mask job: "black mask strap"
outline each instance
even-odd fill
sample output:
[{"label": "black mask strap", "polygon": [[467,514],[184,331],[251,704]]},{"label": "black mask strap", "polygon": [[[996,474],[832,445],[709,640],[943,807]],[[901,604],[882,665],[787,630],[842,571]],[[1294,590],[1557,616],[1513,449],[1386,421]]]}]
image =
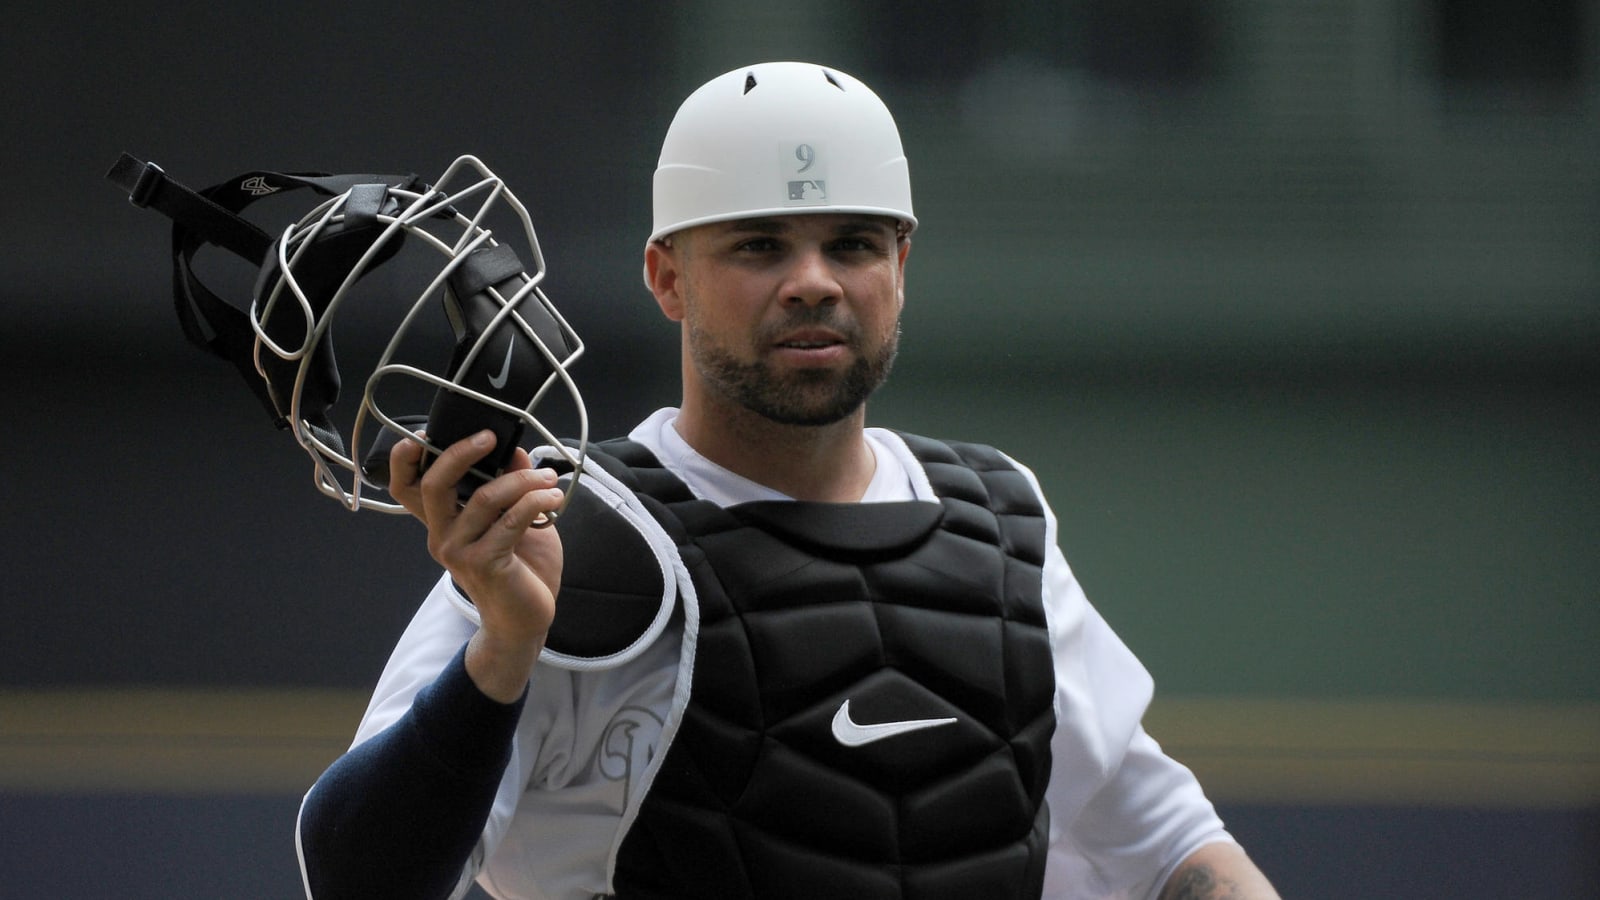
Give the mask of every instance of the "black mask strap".
[{"label": "black mask strap", "polygon": [[194,344],[233,364],[279,428],[288,428],[287,409],[280,412],[254,362],[255,333],[247,311],[221,299],[195,276],[191,259],[205,243],[227,249],[258,268],[265,263],[274,237],[238,214],[253,201],[287,190],[308,188],[322,195],[337,196],[359,184],[379,184],[413,190],[427,189],[414,174],[403,175],[249,172],[197,192],[168,177],[160,167],[124,153],[106,174],[107,179],[127,191],[132,205],[152,208],[172,219],[173,293],[177,315],[186,337]]}]

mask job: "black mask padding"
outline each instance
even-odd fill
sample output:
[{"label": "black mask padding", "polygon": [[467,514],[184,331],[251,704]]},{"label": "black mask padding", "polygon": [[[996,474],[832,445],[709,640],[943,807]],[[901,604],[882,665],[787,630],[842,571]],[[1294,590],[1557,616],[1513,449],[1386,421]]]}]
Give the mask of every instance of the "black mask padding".
[{"label": "black mask padding", "polygon": [[[447,278],[444,301],[446,313],[458,339],[450,365],[453,382],[522,410],[556,370],[510,314],[492,324],[503,305],[486,291],[492,285],[504,299],[512,296],[528,283],[521,263],[512,247],[504,245],[473,250]],[[525,429],[523,419],[492,408],[456,391],[440,388],[432,404],[426,430],[430,444],[444,448],[480,430],[491,429],[497,438],[494,450],[476,466],[477,471],[499,473],[508,465]],[[541,302],[537,291],[529,290],[516,302],[515,311],[557,360],[564,360],[575,351],[559,323]],[[458,486],[458,493],[464,501],[485,479],[471,472]],[[466,356],[492,326],[475,359],[465,371],[459,371]]]},{"label": "black mask padding", "polygon": [[[295,257],[292,249],[289,254],[296,279],[313,311],[313,321],[320,321],[337,291],[361,258],[388,227],[376,218],[380,210],[394,216],[400,209],[384,184],[361,184],[350,189],[342,220],[330,221]],[[318,438],[342,454],[344,444],[327,416],[339,396],[341,382],[333,349],[331,327],[312,351],[301,396],[301,416]],[[281,347],[294,348],[304,343],[307,322],[292,291],[285,284],[270,315],[262,322],[264,332]],[[280,359],[275,353],[263,352],[258,356],[270,395],[281,416],[289,417],[291,397],[301,361]],[[273,243],[256,281],[255,295],[263,308],[280,275],[277,242]],[[357,278],[391,258],[402,246],[404,229],[395,231]]]},{"label": "black mask padding", "polygon": [[[131,204],[156,210],[172,220],[173,295],[178,318],[186,337],[194,344],[231,363],[243,377],[251,391],[281,429],[288,427],[287,406],[257,372],[257,334],[246,309],[217,295],[197,277],[192,260],[203,247],[212,246],[228,250],[255,267],[276,266],[270,254],[274,240],[264,229],[242,217],[241,212],[260,198],[305,188],[331,198],[365,185],[358,206],[383,199],[375,186],[390,185],[406,190],[430,191],[415,175],[289,173],[259,170],[247,172],[198,192],[168,177],[160,167],[123,153],[107,173],[108,180],[128,191]],[[283,392],[293,383],[279,379]],[[275,327],[291,328],[280,320]]]},{"label": "black mask padding", "polygon": [[[405,437],[390,429],[386,427],[379,429],[378,433],[362,462],[362,471],[368,481],[386,488],[390,478],[390,453],[395,445]],[[394,417],[394,422],[409,431],[424,430],[427,419],[422,415],[403,415]]]}]

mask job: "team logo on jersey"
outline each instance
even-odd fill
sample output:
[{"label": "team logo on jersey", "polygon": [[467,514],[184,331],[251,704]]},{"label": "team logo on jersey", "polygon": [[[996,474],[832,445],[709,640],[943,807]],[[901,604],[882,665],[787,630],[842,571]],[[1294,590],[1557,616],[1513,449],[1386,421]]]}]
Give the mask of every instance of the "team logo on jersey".
[{"label": "team logo on jersey", "polygon": [[277,192],[279,188],[268,183],[263,177],[258,175],[244,179],[239,185],[240,189],[254,196],[262,196]]},{"label": "team logo on jersey", "polygon": [[601,775],[609,781],[624,783],[624,796],[630,798],[637,778],[655,754],[664,722],[648,709],[637,707],[625,707],[619,711],[604,731],[596,765]]}]

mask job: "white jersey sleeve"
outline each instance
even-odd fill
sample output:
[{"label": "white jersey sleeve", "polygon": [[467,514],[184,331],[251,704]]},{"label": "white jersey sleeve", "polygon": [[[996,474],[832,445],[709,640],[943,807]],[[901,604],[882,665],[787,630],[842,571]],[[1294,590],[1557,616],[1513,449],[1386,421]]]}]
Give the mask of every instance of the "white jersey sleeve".
[{"label": "white jersey sleeve", "polygon": [[1044,569],[1044,602],[1054,659],[1057,722],[1051,744],[1052,768],[1047,793],[1051,825],[1044,897],[1114,900],[1155,897],[1177,864],[1204,843],[1232,840],[1190,770],[1167,756],[1140,724],[1153,694],[1153,678],[1087,599],[1059,546],[1057,521],[1030,470],[1018,464],[1045,504],[1047,557]]}]

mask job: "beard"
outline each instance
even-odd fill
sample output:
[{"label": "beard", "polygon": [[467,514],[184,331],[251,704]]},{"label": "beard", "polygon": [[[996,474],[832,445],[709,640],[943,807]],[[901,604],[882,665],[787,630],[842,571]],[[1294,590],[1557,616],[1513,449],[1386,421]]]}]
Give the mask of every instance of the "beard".
[{"label": "beard", "polygon": [[821,325],[839,332],[857,352],[855,360],[842,371],[822,368],[778,372],[759,354],[754,362],[743,362],[700,328],[692,318],[687,323],[689,346],[695,367],[709,386],[729,400],[769,420],[784,425],[815,426],[831,425],[855,413],[887,379],[898,351],[899,323],[887,340],[875,348],[862,348],[860,331],[851,323],[837,320],[829,308],[810,308],[798,311],[780,324],[761,329],[753,346],[766,348],[783,331],[805,325]]}]

